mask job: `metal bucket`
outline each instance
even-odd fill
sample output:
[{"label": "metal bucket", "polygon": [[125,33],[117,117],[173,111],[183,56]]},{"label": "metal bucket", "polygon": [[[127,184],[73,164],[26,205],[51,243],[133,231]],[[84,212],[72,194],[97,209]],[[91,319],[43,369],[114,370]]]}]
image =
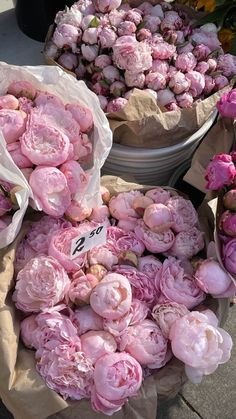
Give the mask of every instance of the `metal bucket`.
[{"label": "metal bucket", "polygon": [[115,175],[136,181],[137,183],[153,185],[167,185],[171,176],[177,167],[191,158],[197,146],[213,124],[217,115],[217,111],[214,111],[212,114],[202,127],[190,137],[179,144],[168,147],[156,149],[150,149],[130,147],[117,144],[113,144],[111,151],[102,169],[102,175]]}]

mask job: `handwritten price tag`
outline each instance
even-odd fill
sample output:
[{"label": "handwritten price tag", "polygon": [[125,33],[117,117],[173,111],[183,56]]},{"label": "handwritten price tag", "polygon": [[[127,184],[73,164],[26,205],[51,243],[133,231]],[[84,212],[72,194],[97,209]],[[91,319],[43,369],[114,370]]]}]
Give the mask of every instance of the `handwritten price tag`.
[{"label": "handwritten price tag", "polygon": [[91,230],[81,235],[76,237],[71,241],[71,245],[70,258],[74,259],[84,252],[86,252],[92,248],[103,244],[106,242],[106,238],[107,228],[105,224],[102,224]]}]

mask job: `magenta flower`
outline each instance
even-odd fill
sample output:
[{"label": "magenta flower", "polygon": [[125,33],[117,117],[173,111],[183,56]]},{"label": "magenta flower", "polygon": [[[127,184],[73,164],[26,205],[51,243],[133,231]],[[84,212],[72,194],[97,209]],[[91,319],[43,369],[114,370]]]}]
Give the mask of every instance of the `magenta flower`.
[{"label": "magenta flower", "polygon": [[206,188],[212,190],[216,190],[220,189],[224,186],[231,185],[234,179],[236,172],[234,164],[230,155],[224,154],[217,154],[213,158],[207,166],[205,178],[207,182]]},{"label": "magenta flower", "polygon": [[225,117],[236,118],[236,89],[234,89],[229,92],[224,93],[221,97],[219,101],[217,103],[217,108],[221,115]]}]

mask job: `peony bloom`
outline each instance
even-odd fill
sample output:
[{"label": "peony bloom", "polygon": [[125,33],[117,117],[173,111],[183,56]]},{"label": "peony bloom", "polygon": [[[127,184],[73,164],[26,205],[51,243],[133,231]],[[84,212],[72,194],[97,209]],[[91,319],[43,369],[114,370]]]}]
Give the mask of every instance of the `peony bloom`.
[{"label": "peony bloom", "polygon": [[169,66],[168,61],[164,60],[156,59],[154,60],[153,61],[152,66],[150,70],[153,72],[157,72],[162,74],[162,75],[166,76],[169,70]]},{"label": "peony bloom", "polygon": [[118,221],[117,227],[127,232],[132,231],[134,231],[136,224],[136,222],[134,218],[133,220],[135,221],[130,220],[126,220],[122,219]]},{"label": "peony bloom", "polygon": [[189,311],[186,307],[185,305],[179,304],[175,302],[169,301],[158,304],[157,304],[157,305],[153,307],[152,312],[152,316],[156,323],[159,327],[163,335],[166,339],[169,339],[170,330],[175,321],[187,314],[189,313]]},{"label": "peony bloom", "polygon": [[188,52],[190,53],[182,53],[177,56],[175,63],[176,68],[181,71],[184,72],[188,72],[194,69],[197,64],[197,61],[193,54],[194,53]]},{"label": "peony bloom", "polygon": [[142,19],[142,12],[137,8],[132,8],[132,9],[128,11],[125,17],[126,21],[128,21],[132,22],[136,25],[139,25],[141,23]]},{"label": "peony bloom", "polygon": [[159,27],[159,26],[161,22],[160,18],[158,16],[146,15],[145,15],[142,22],[144,26],[144,28],[148,30],[152,33],[156,33],[158,31]]},{"label": "peony bloom", "polygon": [[117,320],[129,311],[131,304],[132,294],[130,285],[128,279],[122,275],[115,273],[110,273],[105,276],[97,286],[93,289],[90,299],[90,304],[93,310],[98,314],[105,318]]},{"label": "peony bloom", "polygon": [[88,332],[80,336],[82,350],[89,359],[90,359],[94,365],[98,359],[107,354],[115,353],[117,348],[116,342],[113,336],[109,332],[105,331],[88,331]]},{"label": "peony bloom", "polygon": [[80,308],[79,308],[74,311],[71,319],[73,324],[76,328],[79,336],[85,333],[90,330],[103,330],[103,318],[94,312],[90,306],[85,306]]},{"label": "peony bloom", "polygon": [[195,255],[201,250],[204,248],[204,233],[200,231],[195,227],[193,227],[189,229],[190,230],[180,232],[176,234],[175,240],[173,246],[168,250],[168,254],[176,257],[180,259],[184,258],[188,258],[190,259]]},{"label": "peony bloom", "polygon": [[149,278],[154,281],[157,289],[159,288],[159,275],[161,270],[162,264],[159,259],[152,255],[147,255],[149,256],[144,256],[139,258],[138,261],[138,270],[143,273]]},{"label": "peony bloom", "polygon": [[207,62],[201,61],[199,62],[198,63],[195,68],[195,71],[197,71],[201,73],[202,74],[206,74],[204,73],[208,72],[209,68],[209,64]]},{"label": "peony bloom", "polygon": [[212,311],[211,316],[211,321],[206,314],[194,311],[177,320],[173,325],[170,332],[171,345],[174,355],[183,362],[185,363],[185,370],[188,377],[193,383],[200,383],[204,375],[209,375],[217,369],[218,365],[227,362],[229,359],[232,346],[232,340],[228,333],[217,326],[218,320]]},{"label": "peony bloom", "polygon": [[84,171],[78,162],[73,160],[70,160],[61,165],[59,169],[64,175],[66,179],[68,187],[71,193],[74,194],[80,191],[80,192],[87,186],[88,182],[88,176]]},{"label": "peony bloom", "polygon": [[170,248],[171,248],[173,244],[175,239],[174,234],[170,229],[164,231],[160,233],[156,233],[150,230],[145,224],[143,220],[139,220],[135,228],[135,233],[139,240],[141,240],[145,246],[147,250],[148,250],[153,253],[162,253],[166,251]]},{"label": "peony bloom", "polygon": [[209,55],[211,52],[210,48],[208,47],[204,44],[197,44],[193,50],[193,54],[196,58],[198,62],[199,61],[206,60]]},{"label": "peony bloom", "polygon": [[136,33],[136,37],[139,42],[147,40],[150,40],[152,38],[152,34],[150,30],[145,28],[143,28],[139,29]]},{"label": "peony bloom", "polygon": [[208,95],[214,90],[215,86],[215,82],[213,78],[214,77],[212,77],[208,75],[204,75],[205,79],[205,86],[203,92],[206,95]]},{"label": "peony bloom", "polygon": [[145,77],[144,73],[136,73],[126,70],[125,73],[125,82],[128,87],[135,87],[141,89],[144,87],[145,81]]},{"label": "peony bloom", "polygon": [[36,329],[37,329],[38,325],[36,320],[37,316],[36,314],[33,314],[23,319],[20,325],[20,335],[21,339],[26,347],[31,349],[36,347],[33,339],[33,334]]},{"label": "peony bloom", "polygon": [[236,89],[234,89],[229,92],[224,93],[221,97],[219,101],[217,103],[217,108],[220,113],[223,117],[229,117],[235,119],[236,117]]},{"label": "peony bloom", "polygon": [[66,345],[60,345],[52,350],[44,350],[41,355],[40,359],[36,365],[36,369],[45,381],[48,387],[62,395],[64,399],[69,398],[73,400],[79,400],[83,398],[89,398],[91,393],[91,388],[93,381],[93,374],[94,374],[92,362],[86,357],[84,353],[77,350]]},{"label": "peony bloom", "polygon": [[124,82],[118,81],[116,81],[112,83],[110,87],[110,92],[113,96],[118,98],[119,97],[123,95],[126,91],[126,86]]},{"label": "peony bloom", "polygon": [[91,213],[88,218],[91,221],[97,222],[98,223],[107,222],[108,225],[110,225],[109,219],[108,218],[110,214],[109,211],[108,207],[105,205],[101,205],[101,206],[93,208],[92,212]]},{"label": "peony bloom", "polygon": [[204,300],[205,296],[204,292],[199,288],[196,281],[189,275],[185,274],[184,269],[180,266],[180,261],[172,257],[168,257],[163,263],[161,272],[160,273],[160,289],[166,300],[173,301],[185,305],[189,309],[190,309],[201,303]]},{"label": "peony bloom", "polygon": [[21,97],[25,97],[32,100],[35,98],[36,94],[36,90],[34,86],[29,82],[25,81],[13,81],[13,83],[12,81],[8,87],[7,92],[7,93],[12,95],[16,97],[17,98]]},{"label": "peony bloom", "polygon": [[68,272],[73,272],[77,271],[82,267],[83,267],[86,261],[87,253],[82,253],[78,256],[72,259],[70,254],[71,250],[71,241],[75,238],[86,232],[91,230],[91,223],[85,223],[80,225],[77,227],[72,227],[66,228],[62,230],[56,231],[51,238],[49,245],[48,254],[56,258],[61,264]]},{"label": "peony bloom", "polygon": [[75,49],[76,50],[78,38],[79,38],[81,29],[79,29],[72,25],[67,23],[58,24],[53,34],[52,40],[56,46],[60,49],[64,48],[65,47],[70,47],[74,53]]},{"label": "peony bloom", "polygon": [[178,95],[176,95],[177,104],[182,108],[191,108],[193,103],[193,97],[190,92],[185,92],[185,93]]},{"label": "peony bloom", "polygon": [[154,43],[152,43],[151,48],[152,52],[152,56],[154,60],[158,59],[162,60],[166,60],[171,59],[174,55],[176,51],[176,47],[172,44],[170,44],[164,41],[160,42]]},{"label": "peony bloom", "polygon": [[173,224],[173,219],[171,210],[166,206],[163,204],[159,204],[155,203],[148,206],[145,210],[143,216],[143,220],[145,223],[150,229],[152,231],[156,233],[160,233],[165,231],[171,228]]},{"label": "peony bloom", "polygon": [[64,52],[63,55],[62,53],[58,59],[58,64],[59,64],[63,67],[70,71],[74,71],[78,64],[77,56],[74,54],[70,52]]},{"label": "peony bloom", "polygon": [[127,352],[138,361],[141,365],[146,366],[152,369],[160,368],[164,366],[168,360],[167,345],[167,339],[164,338],[160,329],[153,321],[146,319],[141,322],[137,325],[129,326],[119,339],[119,348],[122,352],[124,350]]},{"label": "peony bloom", "polygon": [[37,254],[37,252],[29,245],[28,241],[24,238],[20,243],[16,250],[16,255],[14,263],[14,273],[17,274],[18,274],[19,271],[24,268],[28,261],[35,257]]},{"label": "peony bloom", "polygon": [[39,208],[49,215],[56,217],[61,217],[64,213],[70,204],[71,200],[70,193],[64,174],[54,167],[38,166],[32,173],[30,176],[29,183],[34,195],[34,199],[35,199]]},{"label": "peony bloom", "polygon": [[17,141],[22,135],[25,131],[26,127],[26,119],[27,115],[23,111],[7,109],[0,109],[0,131],[1,129],[3,135],[6,142],[7,143],[12,143]]},{"label": "peony bloom", "polygon": [[176,101],[174,93],[168,88],[158,91],[157,96],[157,104],[161,106],[163,106],[167,108],[169,106],[176,103]]},{"label": "peony bloom", "polygon": [[112,83],[116,81],[119,81],[120,77],[120,74],[118,69],[111,65],[110,65],[106,67],[104,67],[102,72],[105,79],[106,80],[110,83]]},{"label": "peony bloom", "polygon": [[95,66],[102,69],[112,64],[112,61],[110,56],[105,54],[100,54],[102,55],[98,55],[95,59],[95,63],[94,61]]},{"label": "peony bloom", "polygon": [[160,187],[156,187],[156,188],[150,190],[145,193],[145,196],[152,199],[155,203],[158,203],[165,204],[170,197],[170,192]]},{"label": "peony bloom", "polygon": [[108,13],[114,9],[118,9],[121,4],[121,0],[93,0],[93,5],[94,3],[95,9],[99,12],[104,13]]},{"label": "peony bloom", "polygon": [[219,48],[221,44],[218,38],[217,32],[213,31],[211,32],[203,30],[200,28],[196,28],[198,29],[194,29],[192,34],[189,39],[191,41],[196,45],[202,45],[202,44],[209,48],[211,52]]},{"label": "peony bloom", "polygon": [[74,26],[78,28],[79,28],[82,20],[82,14],[76,5],[77,4],[73,5],[68,9],[67,9],[64,11],[59,11],[56,15],[55,20],[54,20],[57,25],[64,23],[66,23]]},{"label": "peony bloom", "polygon": [[12,209],[12,205],[11,200],[2,193],[2,190],[0,193],[0,217],[1,217]]},{"label": "peony bloom", "polygon": [[171,77],[169,82],[169,86],[175,94],[180,94],[188,90],[190,86],[190,84],[189,80],[187,80],[184,74],[179,71],[178,71]]},{"label": "peony bloom", "polygon": [[228,78],[222,75],[219,75],[213,78],[215,85],[214,91],[215,89],[215,91],[219,91],[219,90],[224,88],[225,86],[229,85],[229,81]]},{"label": "peony bloom", "polygon": [[190,82],[190,86],[189,91],[192,95],[194,98],[200,96],[204,89],[205,85],[205,76],[197,71],[190,71],[186,73],[186,79]]},{"label": "peony bloom", "polygon": [[236,275],[236,257],[235,259],[236,251],[236,239],[234,238],[223,245],[222,254],[223,252],[223,259],[224,265],[228,272],[229,272],[234,275]]},{"label": "peony bloom", "polygon": [[232,189],[227,192],[226,193],[223,197],[223,201],[224,207],[230,210],[235,211],[236,211],[236,189]]},{"label": "peony bloom", "polygon": [[18,141],[17,141],[13,143],[7,144],[7,149],[11,156],[14,162],[20,169],[23,168],[28,168],[33,166],[32,162],[21,152],[20,142]]},{"label": "peony bloom", "polygon": [[183,25],[183,21],[177,12],[176,12],[172,10],[171,11],[167,11],[164,15],[164,19],[162,21],[160,26],[162,31],[165,32],[168,30],[179,30],[181,29]]},{"label": "peony bloom", "polygon": [[224,211],[219,221],[219,226],[222,231],[228,236],[232,237],[236,237],[236,214],[228,210],[226,211]]},{"label": "peony bloom", "polygon": [[118,98],[113,100],[112,100],[108,102],[107,107],[107,113],[119,112],[128,102],[128,100],[124,98]]},{"label": "peony bloom", "polygon": [[231,279],[227,273],[222,269],[218,262],[213,259],[206,259],[199,264],[195,272],[194,277],[199,287],[205,292],[212,295],[216,298],[224,297],[227,291],[231,286]]},{"label": "peony bloom", "polygon": [[[136,360],[128,354],[123,352],[117,353],[105,355],[98,360],[95,365],[94,376],[94,388],[91,395],[91,401],[93,409],[96,411],[104,413],[110,416],[121,409],[128,397],[135,396],[141,386],[142,380],[142,368]],[[116,373],[114,376],[114,370]]]},{"label": "peony bloom", "polygon": [[236,173],[235,167],[231,156],[227,154],[217,154],[213,158],[207,166],[205,178],[207,182],[206,188],[212,190],[216,190],[220,189],[224,186],[228,186],[232,184]]},{"label": "peony bloom", "polygon": [[90,45],[82,44],[81,46],[81,50],[82,56],[83,58],[90,62],[93,62],[98,55],[99,49],[98,45]]},{"label": "peony bloom", "polygon": [[151,67],[152,63],[151,49],[147,43],[141,42],[139,43],[134,37],[130,36],[123,36],[118,38],[113,46],[113,61],[117,67],[124,70],[128,70],[132,72],[139,73],[149,69]]},{"label": "peony bloom", "polygon": [[158,91],[165,88],[167,80],[166,79],[166,75],[164,75],[158,72],[152,72],[152,71],[148,73],[147,74],[145,78],[145,83],[147,86],[147,87],[156,91]]},{"label": "peony bloom", "polygon": [[124,192],[120,193],[116,196],[114,196],[110,199],[109,204],[109,208],[111,215],[112,216],[117,219],[120,220],[122,219],[131,220],[139,218],[139,216],[135,210],[133,208],[133,203],[135,199],[143,196],[142,192],[136,191],[131,191],[129,192]]},{"label": "peony bloom", "polygon": [[121,36],[127,36],[131,35],[135,33],[137,28],[136,27],[135,23],[134,23],[130,21],[123,21],[119,24],[118,29],[118,35]]},{"label": "peony bloom", "polygon": [[[90,27],[91,23],[95,20],[97,24],[99,21],[94,14],[94,13],[84,13],[84,15],[81,22],[81,25],[80,25],[83,31]],[[92,2],[93,1],[89,0],[90,2],[91,4]],[[95,12],[95,8],[94,11]]]},{"label": "peony bloom", "polygon": [[88,253],[88,260],[90,265],[100,264],[104,266],[106,269],[111,270],[112,266],[117,264],[118,262],[118,255],[116,249],[115,249],[113,244],[107,244],[100,246],[92,248]]},{"label": "peony bloom", "polygon": [[39,256],[30,260],[21,271],[17,274],[17,280],[13,297],[16,307],[25,312],[37,312],[41,310],[52,306],[63,300],[69,286],[69,279],[64,269],[57,260],[51,257],[43,256]]},{"label": "peony bloom", "polygon": [[15,96],[9,94],[5,94],[7,95],[0,96],[0,109],[9,109],[14,110],[18,109],[19,105],[19,101],[18,100]]},{"label": "peony bloom", "polygon": [[98,39],[98,29],[96,28],[91,27],[86,29],[85,29],[82,37],[82,41],[85,43],[92,45],[97,43]]},{"label": "peony bloom", "polygon": [[102,49],[109,48],[113,48],[117,40],[117,35],[113,29],[110,27],[107,26],[103,27],[98,36]]},{"label": "peony bloom", "polygon": [[187,231],[198,224],[198,218],[197,213],[191,201],[180,196],[173,196],[168,200],[166,204],[168,208],[172,211],[172,214],[174,221],[172,228],[176,233],[178,233],[182,231]]},{"label": "peony bloom", "polygon": [[223,54],[225,55],[220,55],[218,59],[217,68],[218,70],[222,71],[222,74],[227,77],[232,77],[236,75],[236,58],[234,55],[228,54]]}]

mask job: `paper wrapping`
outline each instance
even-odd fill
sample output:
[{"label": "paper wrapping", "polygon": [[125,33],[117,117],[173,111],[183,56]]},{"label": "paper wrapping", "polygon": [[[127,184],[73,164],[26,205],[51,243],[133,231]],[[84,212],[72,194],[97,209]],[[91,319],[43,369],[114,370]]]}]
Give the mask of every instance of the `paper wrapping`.
[{"label": "paper wrapping", "polygon": [[[15,419],[85,419],[107,419],[106,415],[94,412],[88,400],[69,402],[64,400],[56,393],[48,388],[35,369],[35,362],[34,351],[25,348],[19,339],[20,319],[20,313],[15,307],[11,299],[11,295],[14,287],[14,281],[13,277],[15,252],[20,241],[29,228],[31,222],[27,221],[16,239],[8,248],[0,250],[0,357],[1,361],[0,376],[0,396],[3,402],[13,415]],[[187,380],[184,371],[184,365],[174,357],[167,365],[145,380],[137,396],[130,399],[121,410],[113,415],[113,419],[156,419],[158,407],[164,401],[175,396]],[[151,188],[147,186],[127,183],[118,178],[106,175],[102,180],[103,185],[111,189],[112,194],[133,189],[146,190]],[[228,299],[219,300],[211,300],[217,307],[220,320],[227,315]],[[172,188],[168,188],[175,192]]]},{"label": "paper wrapping", "polygon": [[206,170],[208,164],[214,155],[221,153],[229,153],[232,148],[236,142],[236,120],[234,121],[230,118],[223,118],[219,117],[218,121],[216,123],[211,129],[205,137],[195,152],[192,161],[190,168],[186,174],[183,179],[190,184],[204,193],[207,193],[206,186],[206,182],[205,178]]}]

